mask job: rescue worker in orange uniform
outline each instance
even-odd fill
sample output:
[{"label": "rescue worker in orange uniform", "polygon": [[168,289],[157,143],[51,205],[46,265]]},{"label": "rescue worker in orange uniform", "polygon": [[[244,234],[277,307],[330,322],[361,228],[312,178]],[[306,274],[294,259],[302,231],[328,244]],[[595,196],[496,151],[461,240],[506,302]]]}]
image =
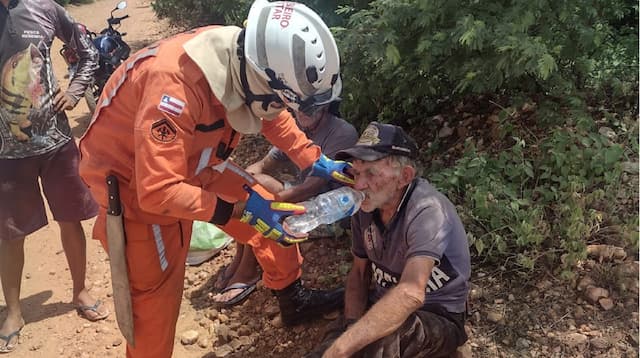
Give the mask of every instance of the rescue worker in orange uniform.
[{"label": "rescue worker in orange uniform", "polygon": [[300,282],[302,258],[295,242],[305,239],[285,233],[280,223],[284,216],[303,212],[304,208],[296,204],[279,203],[246,172],[228,159],[243,133],[260,133],[274,145],[282,150],[302,169],[311,167],[314,175],[347,183],[351,180],[345,170],[349,164],[330,160],[299,130],[286,107],[310,114],[337,98],[341,89],[338,50],[330,31],[317,14],[302,4],[258,0],[251,6],[245,29],[233,26],[213,26],[196,29],[159,42],[139,51],[117,69],[103,91],[93,120],[80,142],[81,157],[80,172],[100,206],[93,234],[106,248],[107,175],[115,175],[119,180],[126,238],[126,254],[133,307],[135,346],[127,345],[127,357],[171,357],[193,220],[212,222],[253,248],[263,271],[263,285],[273,290],[279,302],[283,323],[292,325],[321,315],[342,305],[343,289],[322,291],[304,288]]}]

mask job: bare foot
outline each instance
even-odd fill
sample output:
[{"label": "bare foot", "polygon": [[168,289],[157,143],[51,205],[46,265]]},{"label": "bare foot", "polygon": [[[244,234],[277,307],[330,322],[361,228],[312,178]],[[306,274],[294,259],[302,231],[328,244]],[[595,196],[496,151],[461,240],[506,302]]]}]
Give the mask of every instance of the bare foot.
[{"label": "bare foot", "polygon": [[236,242],[236,252],[230,264],[221,268],[217,278],[214,284],[214,288],[217,290],[221,290],[228,286],[231,281],[232,277],[235,275],[237,270],[241,263],[244,252],[245,245]]}]

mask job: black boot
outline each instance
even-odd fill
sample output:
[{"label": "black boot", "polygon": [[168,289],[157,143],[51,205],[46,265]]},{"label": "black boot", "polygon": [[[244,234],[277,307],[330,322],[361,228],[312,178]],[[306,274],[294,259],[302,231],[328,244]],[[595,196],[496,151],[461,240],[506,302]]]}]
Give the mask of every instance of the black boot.
[{"label": "black boot", "polygon": [[286,288],[273,291],[279,302],[279,306],[283,323],[288,326],[296,325],[319,317],[326,313],[342,307],[344,303],[344,288],[339,288],[331,290],[316,290],[303,287],[300,278]]}]

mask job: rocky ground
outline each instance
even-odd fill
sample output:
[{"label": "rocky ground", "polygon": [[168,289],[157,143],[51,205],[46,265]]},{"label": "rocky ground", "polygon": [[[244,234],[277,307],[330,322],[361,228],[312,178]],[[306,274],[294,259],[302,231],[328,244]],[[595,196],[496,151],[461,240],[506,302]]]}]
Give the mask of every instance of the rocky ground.
[{"label": "rocky ground", "polygon": [[[611,246],[598,247],[593,246],[589,258],[575,267],[576,279],[570,282],[561,280],[549,274],[524,275],[499,267],[490,267],[474,261],[471,298],[471,316],[467,325],[470,339],[465,349],[467,356],[486,357],[638,357],[638,253]],[[231,261],[234,249],[232,245],[217,256],[199,266],[187,268],[184,297],[177,329],[174,356],[180,358],[211,357],[300,357],[319,342],[331,316],[313,323],[292,328],[283,327],[278,314],[277,302],[269,290],[261,285],[244,303],[231,309],[216,309],[209,297],[220,269]],[[57,226],[53,224],[28,237],[26,261],[22,293],[26,324],[19,348],[8,357],[124,357],[124,345],[113,315],[103,322],[91,323],[78,317],[70,304],[71,283],[58,236]],[[318,288],[336,287],[342,283],[350,265],[349,238],[346,234],[342,238],[317,240],[300,245],[305,258],[303,279],[308,286]],[[155,19],[147,0],[130,0],[126,12],[132,16],[122,25],[128,40],[135,49],[172,32],[164,23]],[[105,253],[94,240],[88,240],[88,266],[87,279],[93,295],[104,300],[113,312],[108,263]],[[100,27],[116,0],[99,0],[92,4],[68,8],[74,17],[94,29]],[[267,145],[261,137],[248,136],[234,153],[233,158],[243,166],[263,155]],[[70,116],[77,137],[85,130],[90,115],[82,103]],[[443,123],[440,134],[444,137],[461,135]],[[83,223],[89,237],[94,222],[90,221]],[[0,299],[0,319],[4,318],[4,301]],[[56,68],[65,68],[58,57]]]}]

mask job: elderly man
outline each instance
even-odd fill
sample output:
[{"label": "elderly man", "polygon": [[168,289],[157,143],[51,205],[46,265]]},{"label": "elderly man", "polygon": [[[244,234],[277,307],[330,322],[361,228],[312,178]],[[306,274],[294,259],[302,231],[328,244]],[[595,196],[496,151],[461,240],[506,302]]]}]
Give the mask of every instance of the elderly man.
[{"label": "elderly man", "polygon": [[373,122],[366,128],[355,147],[337,153],[337,159],[352,159],[355,188],[364,192],[366,196],[358,213],[352,217],[353,243],[353,264],[346,282],[345,306],[344,317],[334,323],[325,340],[310,356],[335,358],[356,356],[373,357],[438,357],[451,355],[467,338],[464,329],[466,300],[469,288],[470,256],[464,228],[451,202],[424,179],[418,178],[414,160],[418,154],[418,148],[414,141],[398,126]]}]

